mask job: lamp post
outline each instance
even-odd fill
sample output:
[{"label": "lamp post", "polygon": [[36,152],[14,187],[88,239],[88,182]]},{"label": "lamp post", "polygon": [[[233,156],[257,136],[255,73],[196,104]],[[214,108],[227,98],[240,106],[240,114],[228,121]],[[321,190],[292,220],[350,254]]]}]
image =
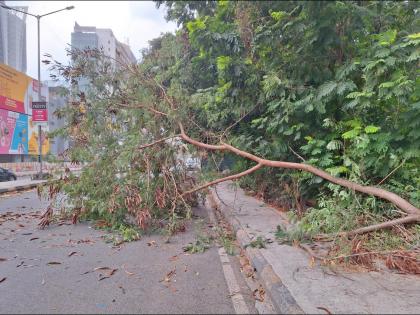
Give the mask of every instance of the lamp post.
[{"label": "lamp post", "polygon": [[[61,11],[74,9],[74,6],[70,6],[54,11],[41,15],[37,15],[33,14],[13,8],[3,4],[0,4],[0,6],[6,9],[15,11],[28,15],[35,17],[37,20],[38,47],[38,101],[41,101],[41,76],[40,65],[41,61],[40,50],[40,22],[41,18]],[[39,179],[42,179],[42,147],[41,134],[42,128],[40,124],[38,126],[39,158],[40,171],[39,172]]]}]

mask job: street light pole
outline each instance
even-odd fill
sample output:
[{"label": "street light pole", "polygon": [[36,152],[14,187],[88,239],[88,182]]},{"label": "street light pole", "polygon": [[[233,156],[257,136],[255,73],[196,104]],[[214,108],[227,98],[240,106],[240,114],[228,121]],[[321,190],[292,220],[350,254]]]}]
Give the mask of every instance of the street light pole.
[{"label": "street light pole", "polygon": [[[65,10],[70,10],[74,9],[74,6],[70,6],[59,10],[54,11],[41,15],[36,15],[10,7],[6,5],[1,4],[0,6],[6,9],[16,11],[28,15],[35,17],[37,20],[37,24],[38,46],[38,101],[41,101],[41,73],[40,66],[41,62],[40,47],[40,21],[42,17]],[[42,179],[42,142],[41,138],[42,128],[40,124],[38,126],[38,156],[40,169],[39,174],[39,179]]]},{"label": "street light pole", "polygon": [[[37,19],[37,25],[38,45],[38,101],[41,101],[41,76],[40,65],[41,61],[40,50],[40,20],[41,18],[38,14]],[[38,150],[39,156],[38,154],[39,164],[39,169],[40,167],[39,174],[39,179],[43,179],[42,166],[42,138],[41,140],[42,128],[40,123],[38,126]]]}]

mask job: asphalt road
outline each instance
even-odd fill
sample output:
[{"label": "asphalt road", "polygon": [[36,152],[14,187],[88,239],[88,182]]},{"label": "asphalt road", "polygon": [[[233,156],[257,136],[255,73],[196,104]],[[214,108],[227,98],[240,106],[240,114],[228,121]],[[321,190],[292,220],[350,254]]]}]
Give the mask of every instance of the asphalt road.
[{"label": "asphalt road", "polygon": [[[34,191],[0,197],[0,313],[188,313],[235,313],[217,248],[213,247],[202,254],[185,254],[181,248],[197,238],[195,226],[200,222],[206,223],[205,211],[198,209],[195,213],[203,218],[190,222],[186,232],[177,234],[166,244],[162,236],[158,235],[147,236],[136,242],[126,243],[118,248],[104,241],[105,232],[93,229],[87,224],[52,226],[44,230],[37,229],[38,217],[45,208],[47,202],[39,200]],[[231,255],[229,258],[242,294],[250,312],[255,313],[252,294],[241,277],[237,258]]]}]

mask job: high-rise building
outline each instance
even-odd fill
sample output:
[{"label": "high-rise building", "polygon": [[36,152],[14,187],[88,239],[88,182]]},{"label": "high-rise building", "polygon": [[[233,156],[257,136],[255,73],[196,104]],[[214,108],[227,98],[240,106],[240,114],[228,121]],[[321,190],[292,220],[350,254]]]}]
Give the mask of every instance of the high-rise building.
[{"label": "high-rise building", "polygon": [[110,57],[110,60],[113,65],[118,67],[118,63],[129,64],[136,64],[136,59],[129,46],[126,44],[119,42],[115,37],[111,29],[99,28],[92,26],[80,26],[76,21],[74,28],[74,30],[71,35],[71,43],[72,47],[82,50],[90,48],[93,49],[101,49],[105,56]]},{"label": "high-rise building", "polygon": [[[68,102],[68,90],[64,86],[58,85],[53,86],[53,82],[50,82],[48,90],[49,90],[49,104],[48,113],[49,131],[52,132],[65,126],[65,120],[62,118],[60,118],[56,115],[54,113],[59,110],[66,106]],[[58,136],[50,139],[50,154],[57,156],[63,154],[63,152],[69,148],[69,143],[68,139],[60,136]]]},{"label": "high-rise building", "polygon": [[[0,62],[9,66],[21,72],[26,73],[27,69],[26,50],[26,15],[17,11],[9,10],[0,7]],[[27,12],[28,6],[15,6],[14,8]],[[0,4],[5,4],[4,1],[0,1]]]},{"label": "high-rise building", "polygon": [[136,63],[136,59],[130,48],[128,44],[122,43],[117,41],[116,52],[116,58],[117,62],[124,64],[134,64]]}]

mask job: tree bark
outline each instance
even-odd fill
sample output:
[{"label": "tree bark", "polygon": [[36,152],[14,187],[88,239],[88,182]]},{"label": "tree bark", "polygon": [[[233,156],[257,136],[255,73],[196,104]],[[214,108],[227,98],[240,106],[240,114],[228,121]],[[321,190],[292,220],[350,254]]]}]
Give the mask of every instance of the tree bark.
[{"label": "tree bark", "polygon": [[[254,155],[248,152],[244,151],[222,142],[221,144],[217,145],[206,144],[193,139],[186,134],[182,124],[179,122],[179,127],[181,131],[180,135],[183,140],[198,147],[210,150],[229,151],[235,154],[256,162],[261,167],[250,169],[250,170],[254,171],[263,166],[279,168],[294,169],[306,171],[322,178],[332,183],[363,193],[381,198],[390,202],[406,213],[409,214],[413,221],[420,222],[420,209],[419,209],[401,197],[396,194],[383,189],[371,186],[364,186],[347,180],[342,178],[338,178],[331,175],[326,172],[308,164],[290,162],[267,160]],[[239,179],[241,173],[236,175]],[[242,176],[246,175],[252,172],[248,172]]]}]

